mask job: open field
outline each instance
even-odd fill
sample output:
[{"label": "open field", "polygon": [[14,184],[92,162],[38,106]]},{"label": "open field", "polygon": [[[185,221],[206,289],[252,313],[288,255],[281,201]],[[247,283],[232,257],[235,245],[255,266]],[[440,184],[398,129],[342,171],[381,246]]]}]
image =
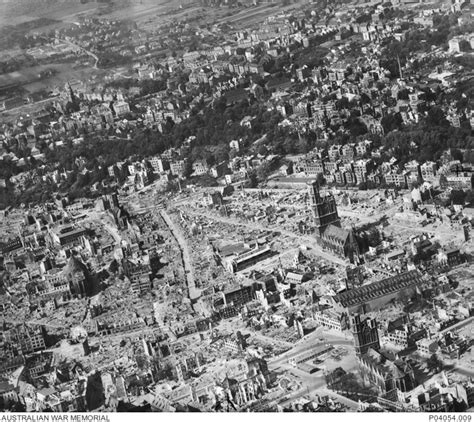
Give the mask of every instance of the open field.
[{"label": "open field", "polygon": [[[300,7],[303,2],[302,0],[284,7],[276,3],[241,9],[224,7],[202,7],[193,0],[185,0],[180,2],[178,7],[176,2],[168,0],[160,0],[156,1],[146,0],[142,2],[133,4],[102,15],[104,17],[110,19],[128,19],[136,21],[143,30],[142,24],[159,24],[167,21],[180,20],[198,16],[201,23],[211,24],[216,23],[218,24],[227,23],[239,26],[241,24],[257,24],[272,14],[283,12]],[[182,9],[178,9],[181,5]]]},{"label": "open field", "polygon": [[104,14],[103,17],[110,19],[127,19],[134,20],[145,17],[167,13],[179,7],[179,5],[185,6],[192,3],[192,0],[188,0],[183,2],[177,2],[170,0],[158,0],[154,1],[148,0],[138,3],[131,2],[132,4],[109,13]]},{"label": "open field", "polygon": [[82,4],[78,1],[52,1],[30,0],[18,0],[14,1],[9,1],[0,3],[0,27],[8,25],[16,25],[34,20],[40,18],[47,18],[62,21],[71,21],[79,14],[90,14],[99,8],[99,3],[92,3]]},{"label": "open field", "polygon": [[233,13],[216,21],[218,24],[227,23],[236,26],[240,26],[247,27],[258,24],[258,23],[263,21],[268,17],[272,15],[288,12],[290,10],[299,8],[303,5],[308,5],[303,0],[299,0],[287,6],[283,6],[277,3],[272,3],[246,9],[244,9],[237,13],[232,9]]},{"label": "open field", "polygon": [[4,48],[9,48],[8,45],[18,36],[29,34],[29,35],[40,32],[44,33],[60,29],[77,21],[80,15],[89,16],[97,13],[103,5],[94,2],[83,4],[75,0],[25,0],[11,1],[7,0],[0,3],[0,45]]},{"label": "open field", "polygon": [[230,15],[221,19],[218,23],[223,23],[225,22],[231,24],[242,20],[253,19],[263,13],[265,13],[267,17],[271,12],[275,13],[281,9],[275,4],[269,4],[267,5],[263,5],[255,7],[248,9],[244,9],[237,13],[233,13]]},{"label": "open field", "polygon": [[[88,80],[92,79],[95,75],[104,73],[105,72],[87,67],[77,67],[72,63],[63,63],[59,64],[41,65],[23,69],[20,71],[0,75],[0,88],[12,85],[19,85],[30,92],[35,92],[44,89],[50,89],[63,84],[69,80],[74,79],[82,80],[83,79]],[[57,73],[54,75],[41,79],[39,77],[39,73],[48,69],[54,69]]]}]

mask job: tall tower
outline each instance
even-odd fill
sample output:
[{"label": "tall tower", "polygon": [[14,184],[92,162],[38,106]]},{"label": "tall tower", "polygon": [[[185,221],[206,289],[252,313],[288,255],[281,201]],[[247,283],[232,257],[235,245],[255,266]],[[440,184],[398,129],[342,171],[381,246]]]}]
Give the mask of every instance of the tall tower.
[{"label": "tall tower", "polygon": [[70,82],[67,82],[65,85],[65,89],[64,94],[68,101],[73,103],[75,102],[77,98],[70,84]]},{"label": "tall tower", "polygon": [[316,232],[317,236],[321,236],[327,227],[332,224],[336,226],[341,227],[340,219],[337,212],[337,208],[335,200],[333,196],[329,194],[322,197],[320,194],[317,180],[312,182],[308,182],[307,187],[310,204],[312,210],[314,222],[316,227]]},{"label": "tall tower", "polygon": [[376,350],[380,350],[380,344],[376,321],[375,319],[367,318],[361,322],[361,318],[359,314],[354,314],[351,319],[351,328],[354,338],[355,347],[356,355],[360,356],[366,353],[370,347]]}]

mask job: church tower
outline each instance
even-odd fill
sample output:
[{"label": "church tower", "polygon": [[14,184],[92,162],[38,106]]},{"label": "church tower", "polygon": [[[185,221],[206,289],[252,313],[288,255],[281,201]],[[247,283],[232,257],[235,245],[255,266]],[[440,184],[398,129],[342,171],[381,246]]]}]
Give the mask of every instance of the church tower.
[{"label": "church tower", "polygon": [[340,219],[338,215],[335,198],[331,194],[325,195],[323,198],[320,194],[317,180],[312,182],[308,182],[307,188],[310,204],[312,210],[314,222],[316,227],[316,234],[319,238],[323,234],[326,228],[330,225],[334,225],[338,227],[341,227]]},{"label": "church tower", "polygon": [[367,318],[361,322],[361,318],[359,314],[356,314],[351,317],[351,330],[353,334],[356,354],[358,357],[364,354],[371,348],[378,351],[380,348],[380,344],[376,321],[375,319]]}]

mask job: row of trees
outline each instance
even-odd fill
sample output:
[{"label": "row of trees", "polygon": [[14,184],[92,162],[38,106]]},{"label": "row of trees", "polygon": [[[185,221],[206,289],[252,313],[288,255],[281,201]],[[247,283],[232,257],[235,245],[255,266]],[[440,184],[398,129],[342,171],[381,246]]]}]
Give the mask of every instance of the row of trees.
[{"label": "row of trees", "polygon": [[435,15],[433,19],[433,28],[415,29],[408,31],[404,40],[399,41],[392,38],[384,41],[381,60],[380,61],[382,66],[390,71],[393,77],[400,77],[399,66],[398,60],[402,67],[406,65],[412,54],[418,52],[429,52],[432,47],[442,47],[446,49],[448,40],[454,36],[469,30],[469,28],[464,26],[461,27],[457,26],[458,14],[450,14],[448,15]]},{"label": "row of trees", "polygon": [[148,79],[140,80],[133,78],[127,79],[120,79],[109,82],[106,86],[108,88],[123,89],[128,90],[135,87],[140,89],[140,96],[145,96],[157,92],[165,90],[167,87],[165,79]]},{"label": "row of trees", "polygon": [[[383,138],[383,142],[385,153],[398,159],[401,163],[405,163],[410,160],[415,159],[421,162],[439,160],[443,152],[452,148],[470,151],[474,150],[474,139],[470,128],[457,128],[449,125],[444,118],[436,117],[439,110],[429,113],[427,118],[419,125],[404,127],[400,130],[396,130],[389,133]],[[470,152],[459,157],[470,161],[474,158],[472,153]]]}]

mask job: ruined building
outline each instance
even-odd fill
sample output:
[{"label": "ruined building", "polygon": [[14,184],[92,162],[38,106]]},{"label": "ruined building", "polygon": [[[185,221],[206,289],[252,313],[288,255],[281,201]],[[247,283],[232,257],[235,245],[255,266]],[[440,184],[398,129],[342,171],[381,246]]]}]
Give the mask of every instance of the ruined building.
[{"label": "ruined building", "polygon": [[359,257],[359,249],[352,230],[342,229],[335,199],[332,194],[321,195],[317,181],[308,183],[308,192],[309,200],[315,226],[315,231],[318,243],[324,248],[328,249],[340,256],[348,259],[352,262],[358,261]]}]

